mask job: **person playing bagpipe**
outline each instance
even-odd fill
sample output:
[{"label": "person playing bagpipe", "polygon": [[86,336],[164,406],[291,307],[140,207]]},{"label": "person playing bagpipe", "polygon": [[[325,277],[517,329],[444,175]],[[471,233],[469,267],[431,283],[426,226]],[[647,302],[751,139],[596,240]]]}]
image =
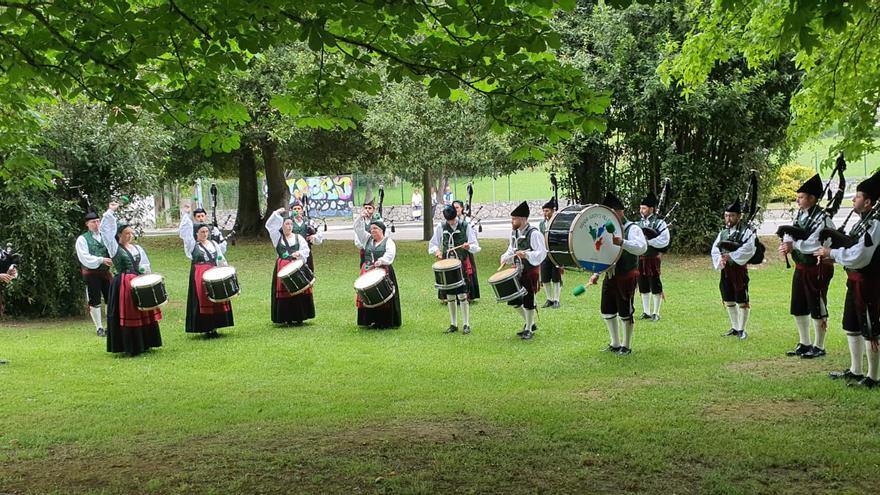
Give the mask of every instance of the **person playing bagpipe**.
[{"label": "person playing bagpipe", "polygon": [[265,225],[278,256],[273,271],[271,297],[271,318],[274,323],[298,324],[315,317],[315,309],[313,299],[312,289],[308,288],[300,294],[293,295],[286,289],[277,276],[280,270],[297,259],[303,259],[307,264],[310,257],[309,244],[303,236],[295,232],[294,218],[281,216],[287,209],[280,208],[271,214]]},{"label": "person playing bagpipe", "polygon": [[[743,210],[738,196],[735,201],[725,208],[724,218],[725,226],[719,233],[711,248],[711,255],[714,268],[721,271],[719,287],[723,303],[727,309],[731,327],[725,336],[735,336],[741,339],[747,338],[746,326],[750,313],[749,294],[748,290],[749,278],[747,264],[756,252],[756,245],[754,241],[755,234],[748,226],[741,223]],[[731,251],[720,248],[721,241],[737,240],[742,243],[739,248]]]},{"label": "person playing bagpipe", "polygon": [[364,202],[360,216],[354,221],[353,229],[355,246],[359,249],[360,260],[358,266],[362,266],[365,260],[365,247],[370,238],[370,223],[373,217],[375,210],[373,199]]},{"label": "person playing bagpipe", "polygon": [[359,298],[356,302],[357,308],[357,326],[371,326],[375,328],[399,328],[402,324],[402,316],[400,302],[400,288],[397,282],[395,271],[392,265],[396,256],[396,245],[393,240],[385,235],[386,227],[382,219],[375,216],[369,224],[370,234],[364,245],[364,262],[361,267],[361,275],[368,270],[376,268],[385,270],[389,279],[395,288],[394,296],[387,302],[379,306],[370,308],[363,306]]},{"label": "person playing bagpipe", "polygon": [[313,227],[305,215],[303,202],[295,198],[291,201],[290,208],[290,217],[292,220],[292,232],[297,235],[301,236],[307,242],[309,253],[307,257],[307,265],[314,273],[314,254],[312,250],[312,245],[321,245],[323,242],[323,234]]},{"label": "person playing bagpipe", "polygon": [[137,306],[133,296],[131,283],[133,279],[144,273],[151,273],[151,265],[143,248],[139,245],[133,244],[134,230],[126,223],[117,223],[115,213],[119,204],[112,201],[101,219],[100,230],[103,243],[112,259],[116,274],[113,278],[109,288],[110,298],[108,302],[107,331],[107,351],[113,353],[125,353],[132,357],[155,347],[162,347],[159,322],[162,318],[161,310],[155,309],[142,311]]},{"label": "person playing bagpipe", "polygon": [[227,241],[223,234],[221,229],[216,225],[209,223],[207,219],[207,211],[203,208],[200,207],[193,210],[193,216],[194,222],[209,225],[210,232],[209,238],[221,246],[226,246]]},{"label": "person playing bagpipe", "polygon": [[84,220],[87,231],[78,237],[75,244],[76,254],[81,266],[81,272],[87,291],[87,298],[90,315],[95,326],[97,336],[102,337],[106,336],[101,313],[102,298],[105,303],[109,303],[109,293],[112,276],[109,268],[114,265],[107,248],[103,243],[99,227],[101,221],[95,212],[90,211],[84,215]]},{"label": "person playing bagpipe", "polygon": [[[623,355],[632,354],[632,338],[634,331],[634,313],[633,300],[639,276],[639,256],[647,251],[647,243],[641,229],[636,223],[626,220],[623,202],[613,194],[608,192],[601,203],[612,209],[623,227],[623,235],[619,237],[615,235],[612,240],[614,245],[621,246],[623,250],[616,264],[606,272],[601,291],[601,314],[609,331],[610,343],[605,350]],[[591,276],[590,284],[596,284],[600,274],[596,273]],[[618,318],[623,328],[623,337],[621,340],[618,324]]]},{"label": "person playing bagpipe", "polygon": [[[433,255],[440,259],[453,257],[461,261],[463,274],[466,280],[470,277],[474,270],[472,263],[473,255],[481,250],[476,235],[471,227],[463,218],[458,216],[456,210],[453,206],[445,206],[442,212],[445,222],[438,223],[428,246],[428,254]],[[462,323],[462,334],[469,334],[471,330],[469,316],[468,283],[457,288],[446,290],[440,290],[441,299],[445,299],[449,310],[451,323],[445,333],[452,333],[458,331],[458,323]],[[457,318],[457,309],[460,316]]]},{"label": "person playing bagpipe", "polygon": [[[562,280],[563,268],[555,266],[550,257],[546,257],[540,266],[540,281],[544,288],[546,301],[541,308],[559,308],[562,284]],[[542,206],[542,211],[543,217],[539,225],[539,231],[543,236],[546,232],[550,221],[558,207],[555,197]]]},{"label": "person playing bagpipe", "polygon": [[670,245],[670,236],[669,227],[664,219],[657,216],[658,198],[650,191],[642,200],[639,207],[640,219],[637,225],[645,231],[658,233],[655,237],[648,239],[646,234],[647,250],[639,259],[639,269],[638,286],[643,308],[641,319],[657,321],[660,319],[660,309],[663,298],[663,287],[661,279],[661,260],[662,252]]},{"label": "person playing bagpipe", "polygon": [[504,264],[518,264],[521,269],[519,280],[526,293],[522,296],[508,302],[508,305],[513,306],[521,315],[524,321],[523,329],[516,335],[525,340],[531,339],[537,330],[537,308],[535,302],[535,294],[539,291],[540,266],[548,254],[544,239],[539,230],[529,223],[529,205],[524,201],[510,213],[512,228],[509,245],[506,251],[501,255],[500,262]]},{"label": "person playing bagpipe", "polygon": [[[847,285],[842,325],[847,337],[851,360],[850,369],[830,373],[831,379],[842,379],[850,385],[867,388],[876,388],[880,382],[880,320],[880,227],[877,216],[880,197],[880,172],[858,184],[853,202],[854,210],[862,218],[850,233],[850,237],[857,236],[851,247],[820,247],[814,254],[821,259],[829,257],[844,267],[847,274]],[[863,375],[862,359],[867,349],[867,376]]]}]

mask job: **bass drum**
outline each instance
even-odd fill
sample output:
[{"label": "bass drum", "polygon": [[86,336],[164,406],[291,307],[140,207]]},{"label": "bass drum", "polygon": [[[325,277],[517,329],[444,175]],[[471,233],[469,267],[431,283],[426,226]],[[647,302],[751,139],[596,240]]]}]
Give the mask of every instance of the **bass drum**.
[{"label": "bass drum", "polygon": [[614,211],[604,205],[570,205],[558,211],[552,218],[545,234],[545,240],[550,260],[557,266],[569,269],[585,270],[595,273],[602,273],[615,264],[621,255],[622,247],[613,244],[612,237],[622,235],[622,227]]}]

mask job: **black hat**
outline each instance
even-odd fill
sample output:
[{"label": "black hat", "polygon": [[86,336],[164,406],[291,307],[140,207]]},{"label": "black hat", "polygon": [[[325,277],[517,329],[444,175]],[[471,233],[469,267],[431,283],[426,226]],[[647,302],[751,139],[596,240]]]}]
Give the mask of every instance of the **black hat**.
[{"label": "black hat", "polygon": [[614,210],[624,210],[624,206],[620,199],[612,193],[608,192],[603,199],[601,204],[610,208]]},{"label": "black hat", "polygon": [[386,230],[386,226],[383,220],[379,217],[374,217],[374,219],[370,222],[370,226],[375,225],[382,230],[384,234]]},{"label": "black hat", "polygon": [[84,218],[84,222],[88,222],[89,221],[98,219],[99,217],[96,212],[90,211],[85,214]]},{"label": "black hat", "polygon": [[203,208],[200,207],[193,210],[193,215],[199,214],[201,213],[203,214],[207,214],[206,210]]},{"label": "black hat", "polygon": [[738,196],[733,203],[729,205],[725,208],[725,212],[728,212],[740,214],[742,213],[742,208],[741,204],[740,199]]},{"label": "black hat", "polygon": [[871,198],[872,202],[876,202],[880,197],[880,171],[872,176],[858,184],[856,191],[861,192],[866,196]]},{"label": "black hat", "polygon": [[519,217],[528,218],[530,211],[527,201],[522,201],[510,214],[510,216],[515,217]]},{"label": "black hat", "polygon": [[460,200],[454,200],[452,203],[453,207],[454,206],[457,204],[464,208],[464,202]]},{"label": "black hat", "polygon": [[292,208],[296,206],[304,207],[303,206],[303,202],[299,199],[295,197],[291,198],[291,199],[289,203],[289,207]]},{"label": "black hat", "polygon": [[818,198],[822,195],[823,187],[820,176],[819,177],[818,173],[802,184],[796,192],[799,193],[806,193],[814,196]]},{"label": "black hat", "polygon": [[124,221],[117,223],[117,230],[116,234],[117,236],[122,233],[125,229],[130,227],[132,226],[128,223]]},{"label": "black hat", "polygon": [[653,192],[650,192],[641,200],[640,205],[642,205],[653,208],[657,207],[658,203],[658,200],[656,196]]},{"label": "black hat", "polygon": [[210,225],[206,223],[194,223],[193,226],[193,237],[197,239],[197,234],[200,229],[203,228],[208,228],[210,234]]},{"label": "black hat", "polygon": [[374,206],[374,202],[372,198],[368,201],[365,201],[363,205],[364,206]]},{"label": "black hat", "polygon": [[457,213],[455,208],[450,205],[448,205],[443,208],[442,212],[443,216],[446,220],[452,220],[456,218],[457,217]]},{"label": "black hat", "polygon": [[555,198],[553,198],[550,200],[542,206],[542,209],[551,209],[555,210],[558,206]]}]

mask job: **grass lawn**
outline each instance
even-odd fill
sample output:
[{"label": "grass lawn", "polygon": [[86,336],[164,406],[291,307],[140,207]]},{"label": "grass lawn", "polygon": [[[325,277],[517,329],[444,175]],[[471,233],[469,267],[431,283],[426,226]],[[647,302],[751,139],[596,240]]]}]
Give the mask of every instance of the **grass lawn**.
[{"label": "grass lawn", "polygon": [[[637,323],[632,356],[599,352],[608,342],[595,287],[577,299],[569,291],[586,277],[567,273],[561,310],[541,310],[536,339],[525,342],[513,336],[522,324],[511,309],[486,297],[472,308],[473,335],[444,335],[449,313],[437,301],[424,242],[400,243],[396,267],[401,286],[404,327],[385,331],[357,329],[352,288],[358,258],[351,242],[330,242],[316,248],[316,319],[301,327],[275,328],[269,321],[269,284],[274,254],[268,242],[240,242],[227,256],[239,271],[243,294],[234,301],[236,326],[212,341],[182,332],[188,265],[176,238],[144,240],[155,270],[165,275],[171,297],[162,321],[163,347],[133,359],[108,354],[88,318],[34,322],[3,320],[0,332],[0,356],[11,361],[0,367],[0,493],[449,493],[866,493],[875,492],[880,453],[880,391],[852,390],[827,378],[827,371],[846,368],[849,360],[840,326],[845,276],[837,270],[830,293],[832,313],[826,358],[808,361],[783,356],[796,342],[796,331],[787,310],[790,274],[776,258],[751,272],[753,309],[747,341],[718,336],[730,327],[717,295],[717,277],[706,258],[667,257],[663,270],[668,296],[660,323]],[[492,295],[487,279],[505,245],[487,240],[478,259],[485,296]]]}]

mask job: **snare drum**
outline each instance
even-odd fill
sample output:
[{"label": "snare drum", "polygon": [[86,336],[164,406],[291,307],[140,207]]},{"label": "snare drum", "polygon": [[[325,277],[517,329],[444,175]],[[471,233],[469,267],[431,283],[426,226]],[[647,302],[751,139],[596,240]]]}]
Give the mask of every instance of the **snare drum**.
[{"label": "snare drum", "polygon": [[202,279],[209,300],[216,303],[226,302],[240,293],[240,288],[235,268],[226,266],[228,267],[214,267],[204,272]]},{"label": "snare drum", "polygon": [[396,289],[386,270],[380,268],[376,268],[367,271],[360,275],[354,284],[354,288],[360,299],[361,303],[364,307],[371,308],[379,306],[386,303],[392,299],[396,291]]},{"label": "snare drum", "polygon": [[465,281],[461,261],[453,257],[448,259],[443,259],[433,263],[432,268],[435,275],[435,288],[443,290],[450,290],[465,286]]},{"label": "snare drum", "polygon": [[527,291],[522,285],[519,280],[521,273],[517,268],[508,268],[492,275],[488,281],[495,291],[497,302],[507,302],[526,295]]},{"label": "snare drum", "polygon": [[135,277],[130,282],[132,297],[137,308],[142,311],[154,310],[162,306],[167,303],[168,299],[163,276],[156,273],[152,273]]},{"label": "snare drum", "polygon": [[545,240],[548,250],[548,257],[555,266],[589,271],[596,273],[604,272],[616,263],[622,252],[622,247],[614,245],[612,240],[613,236],[623,236],[623,229],[613,210],[605,206],[595,204],[591,205],[571,205],[557,212],[552,218],[545,234]]},{"label": "snare drum", "polygon": [[301,259],[297,259],[280,269],[277,275],[282,284],[291,295],[297,295],[305,291],[313,286],[315,282],[315,276],[306,263]]}]

